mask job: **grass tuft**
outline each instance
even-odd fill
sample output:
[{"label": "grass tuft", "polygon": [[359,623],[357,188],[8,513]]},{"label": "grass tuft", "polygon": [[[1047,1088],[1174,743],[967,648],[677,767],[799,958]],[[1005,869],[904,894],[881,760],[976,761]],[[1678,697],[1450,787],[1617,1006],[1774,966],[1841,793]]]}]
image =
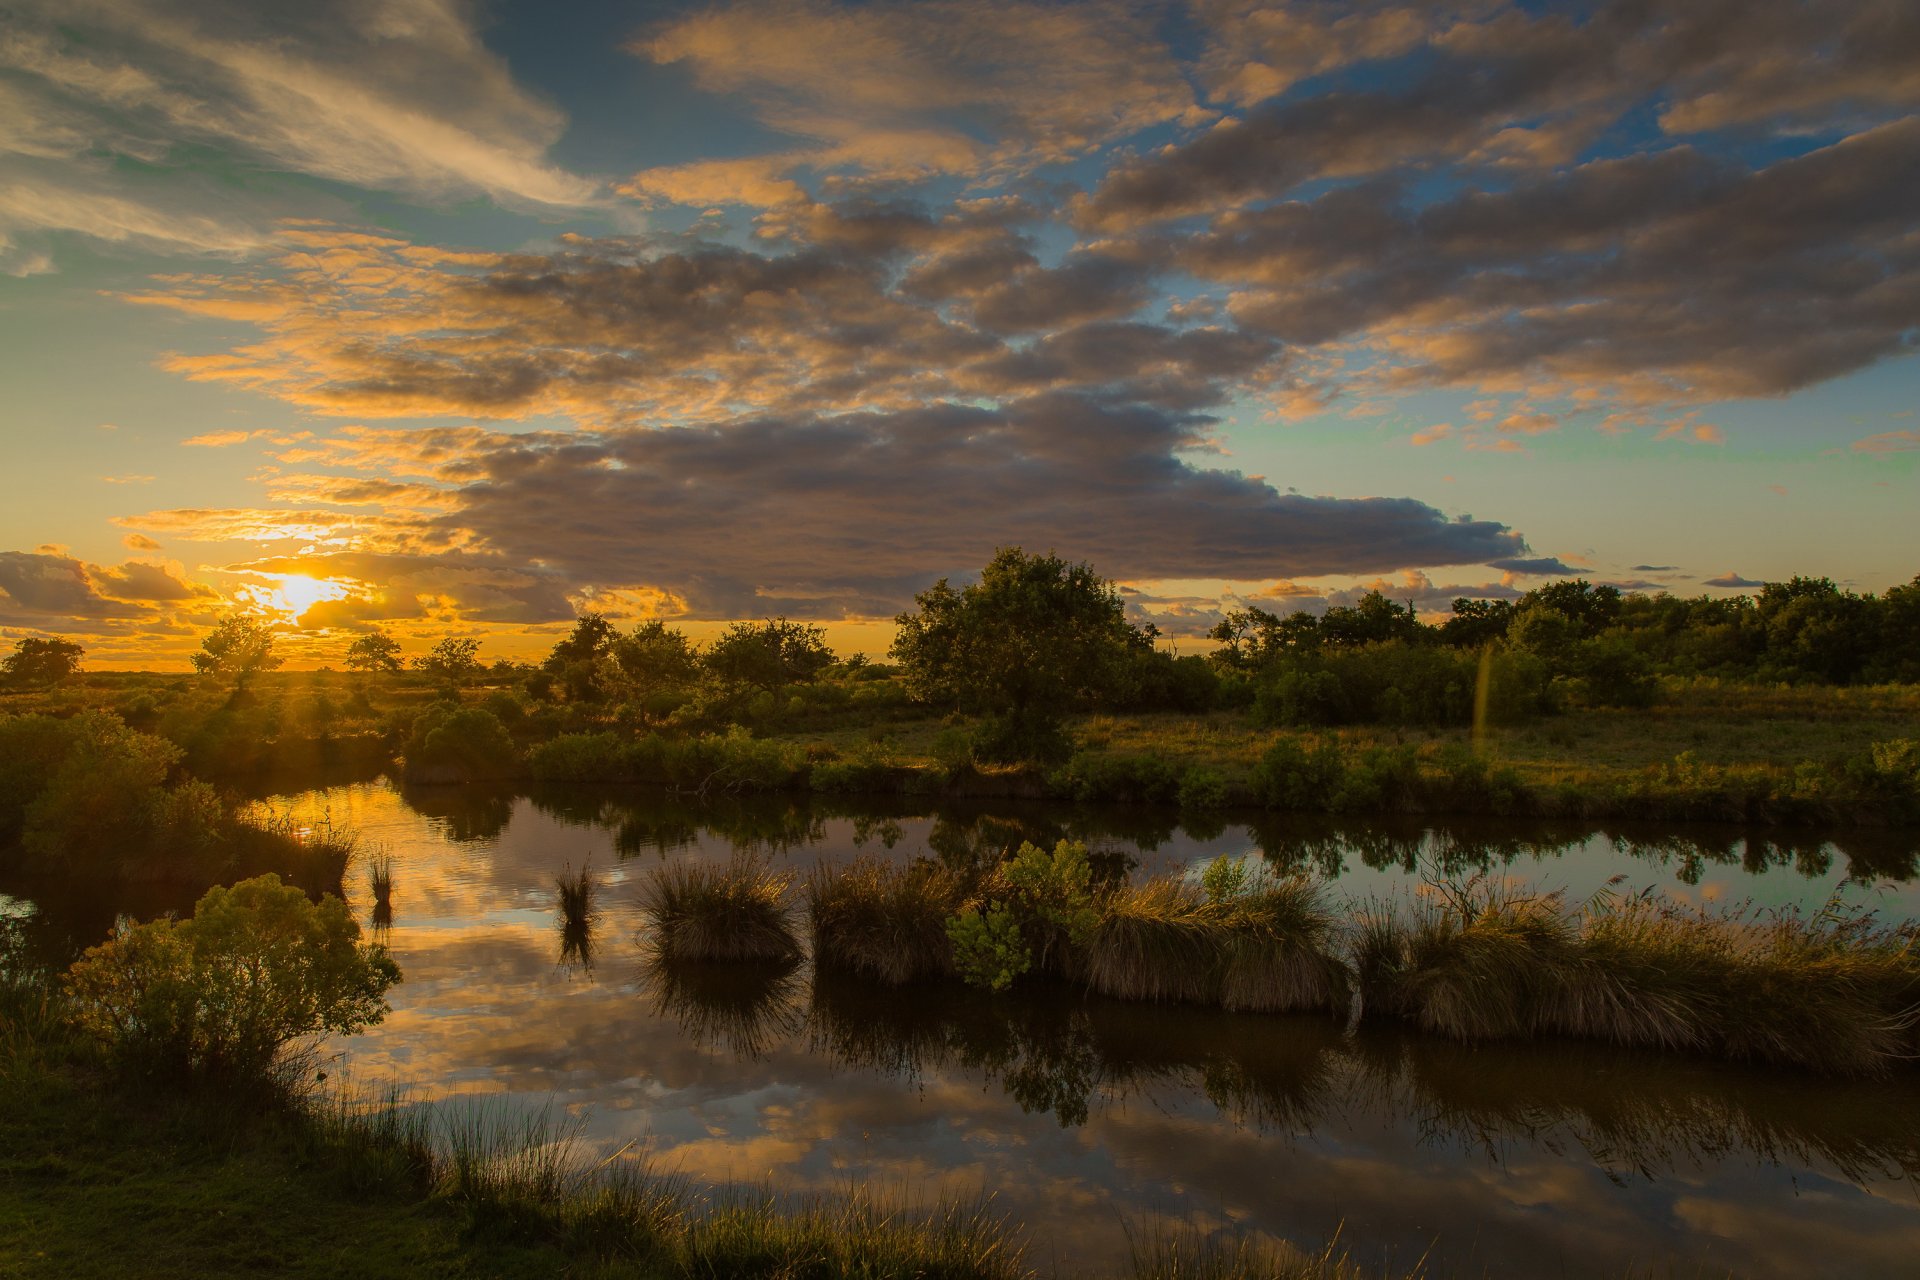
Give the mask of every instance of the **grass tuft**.
[{"label": "grass tuft", "polygon": [[1351,968],[1340,956],[1339,923],[1324,901],[1319,884],[1302,876],[1269,881],[1221,903],[1218,909],[1225,921],[1227,960],[1219,1001],[1225,1009],[1266,1012],[1346,1009],[1351,988]]},{"label": "grass tuft", "polygon": [[642,890],[641,905],[652,926],[651,944],[657,957],[667,960],[753,961],[792,962],[803,954],[786,899],[790,880],[751,858],[737,857],[724,868],[687,861],[670,862],[653,873]]},{"label": "grass tuft", "polygon": [[964,895],[964,887],[953,873],[926,859],[903,867],[864,857],[840,869],[822,862],[806,880],[805,890],[816,964],[864,976],[892,985],[954,974],[954,958],[945,923]]},{"label": "grass tuft", "polygon": [[1204,896],[1182,881],[1164,879],[1118,887],[1104,899],[1088,953],[1085,979],[1092,990],[1126,1000],[1217,1002],[1225,941],[1219,919]]}]

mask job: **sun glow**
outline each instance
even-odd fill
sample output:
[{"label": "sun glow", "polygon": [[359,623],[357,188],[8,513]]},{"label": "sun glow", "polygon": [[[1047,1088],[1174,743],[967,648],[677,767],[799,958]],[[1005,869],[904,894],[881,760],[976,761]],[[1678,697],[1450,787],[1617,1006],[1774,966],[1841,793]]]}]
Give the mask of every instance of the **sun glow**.
[{"label": "sun glow", "polygon": [[347,583],[297,574],[280,575],[268,575],[268,582],[243,588],[241,594],[257,611],[288,615],[297,618],[317,603],[341,599],[351,594]]}]

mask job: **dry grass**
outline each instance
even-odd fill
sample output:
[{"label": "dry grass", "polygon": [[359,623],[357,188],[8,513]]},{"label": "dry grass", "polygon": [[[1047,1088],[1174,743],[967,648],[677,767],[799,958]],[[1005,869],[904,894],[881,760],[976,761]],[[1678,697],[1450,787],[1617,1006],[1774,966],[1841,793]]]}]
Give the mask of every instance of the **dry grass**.
[{"label": "dry grass", "polygon": [[1087,957],[1085,975],[1088,986],[1099,993],[1133,1000],[1211,1003],[1218,1001],[1225,940],[1218,914],[1202,894],[1183,882],[1163,879],[1116,889],[1101,902],[1100,916]]},{"label": "dry grass", "polygon": [[1302,876],[1269,882],[1219,905],[1226,934],[1227,961],[1220,996],[1221,1005],[1230,1010],[1281,1012],[1321,1009],[1345,1010],[1351,985],[1351,970],[1341,955],[1340,922],[1326,903],[1319,884]]},{"label": "dry grass", "polygon": [[808,878],[805,887],[816,964],[869,977],[891,985],[953,974],[955,965],[944,922],[957,909],[966,888],[953,873],[927,859],[901,866],[863,857],[840,869],[822,862]]},{"label": "dry grass", "polygon": [[642,889],[641,906],[651,925],[651,946],[658,957],[668,960],[755,961],[782,963],[797,960],[803,954],[786,898],[791,881],[753,858],[738,857],[722,868],[689,861],[670,862],[652,874]]}]

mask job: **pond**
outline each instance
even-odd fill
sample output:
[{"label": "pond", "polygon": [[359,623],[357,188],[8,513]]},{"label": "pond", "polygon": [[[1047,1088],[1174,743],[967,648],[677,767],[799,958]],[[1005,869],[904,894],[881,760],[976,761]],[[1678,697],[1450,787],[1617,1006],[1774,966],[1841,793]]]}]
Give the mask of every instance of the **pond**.
[{"label": "pond", "polygon": [[[1816,911],[1833,902],[1901,921],[1920,916],[1913,837],[1787,839],[1740,831],[1559,828],[1499,823],[1340,825],[1230,816],[1185,826],[1146,813],[1008,806],[934,811],[785,800],[697,804],[652,794],[567,791],[527,796],[397,787],[382,780],[277,797],[267,803],[304,821],[349,826],[393,863],[392,920],[379,928],[406,974],[385,1024],[334,1047],[359,1085],[403,1084],[416,1097],[491,1094],[504,1106],[566,1108],[598,1149],[644,1144],[658,1164],[702,1180],[832,1192],[858,1183],[919,1198],[987,1193],[1030,1232],[1036,1264],[1086,1272],[1125,1263],[1127,1230],[1162,1214],[1210,1228],[1259,1231],[1313,1249],[1336,1236],[1362,1263],[1408,1266],[1425,1257],[1430,1275],[1625,1276],[1634,1266],[1688,1274],[1908,1276],[1920,1251],[1920,1094],[1911,1081],[1818,1084],[1800,1075],[1564,1043],[1469,1048],[1371,1025],[1350,1036],[1326,1018],[1230,1014],[1041,992],[991,999],[960,988],[883,989],[841,979],[648,965],[637,892],[664,859],[726,860],[747,849],[794,873],[864,853],[898,859],[1072,836],[1140,875],[1249,851],[1328,880],[1332,895],[1356,903],[1417,895],[1423,882],[1482,874],[1565,891],[1570,900],[1655,889],[1677,899]],[[600,917],[584,948],[559,928],[555,875],[585,866],[598,882]],[[111,909],[46,903],[36,924],[75,943],[106,929]],[[357,911],[372,923],[364,873],[347,885]]]}]

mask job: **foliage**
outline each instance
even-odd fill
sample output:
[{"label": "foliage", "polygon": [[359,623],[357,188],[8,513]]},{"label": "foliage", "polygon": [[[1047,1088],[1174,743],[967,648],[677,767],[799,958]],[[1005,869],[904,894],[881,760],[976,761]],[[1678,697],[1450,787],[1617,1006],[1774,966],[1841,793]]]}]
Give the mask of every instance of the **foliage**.
[{"label": "foliage", "polygon": [[956,971],[967,983],[994,991],[1004,991],[1032,966],[1033,958],[1018,919],[1011,909],[1001,903],[981,907],[967,907],[945,921],[945,930],[950,943]]},{"label": "foliage", "polygon": [[615,640],[612,646],[612,655],[624,677],[643,697],[661,690],[690,683],[698,672],[698,663],[693,648],[684,633],[656,619],[638,625],[630,633]]},{"label": "foliage", "polygon": [[617,636],[616,630],[602,613],[588,612],[581,615],[568,635],[556,644],[543,664],[546,670],[558,672],[575,663],[592,663],[611,652]]},{"label": "foliage", "polygon": [[1088,566],[1007,547],[998,551],[977,581],[956,592],[944,578],[915,597],[917,611],[899,615],[892,652],[916,697],[985,713],[993,718],[976,736],[976,751],[986,758],[1064,758],[1068,744],[1058,726],[1067,711],[1121,694],[1132,654],[1152,646],[1148,637],[1127,623],[1119,590]]},{"label": "foliage", "polygon": [[349,645],[346,654],[346,665],[349,669],[369,673],[398,671],[401,667],[399,642],[384,631],[376,629],[358,638]]},{"label": "foliage", "polygon": [[706,667],[723,681],[770,691],[792,684],[812,681],[835,661],[832,652],[826,645],[824,627],[796,622],[783,617],[756,623],[733,623],[702,657]]},{"label": "foliage", "polygon": [[204,675],[230,676],[243,684],[257,673],[278,668],[284,660],[273,653],[275,640],[272,627],[265,620],[246,614],[233,614],[220,620],[209,635],[203,639],[200,651],[190,656],[194,670]]},{"label": "foliage", "polygon": [[265,1079],[284,1048],[295,1039],[319,1033],[350,1034],[379,1021],[387,1011],[384,993],[400,978],[397,967],[382,949],[362,945],[352,915],[337,897],[315,902],[270,874],[206,892],[189,918],[122,926],[109,941],[91,949],[69,970],[68,986],[75,1003],[77,1024],[123,1062],[151,1070],[200,1074],[245,1081]]},{"label": "foliage", "polygon": [[414,664],[416,669],[439,682],[454,685],[462,684],[478,676],[483,668],[477,657],[480,643],[478,639],[458,637],[445,637],[427,653],[416,658]]},{"label": "foliage", "polygon": [[651,945],[658,958],[671,961],[750,961],[789,964],[800,958],[800,946],[786,898],[790,880],[751,858],[737,857],[727,866],[708,866],[685,860],[665,864],[649,877],[642,891],[641,906],[652,927]]},{"label": "foliage", "polygon": [[0,662],[0,684],[16,687],[30,687],[54,684],[76,673],[85,651],[81,645],[64,639],[27,637],[17,642],[13,653]]},{"label": "foliage", "polygon": [[431,706],[416,719],[403,748],[408,776],[417,780],[478,781],[516,776],[519,768],[519,752],[509,732],[499,718],[484,708],[442,701]]}]

